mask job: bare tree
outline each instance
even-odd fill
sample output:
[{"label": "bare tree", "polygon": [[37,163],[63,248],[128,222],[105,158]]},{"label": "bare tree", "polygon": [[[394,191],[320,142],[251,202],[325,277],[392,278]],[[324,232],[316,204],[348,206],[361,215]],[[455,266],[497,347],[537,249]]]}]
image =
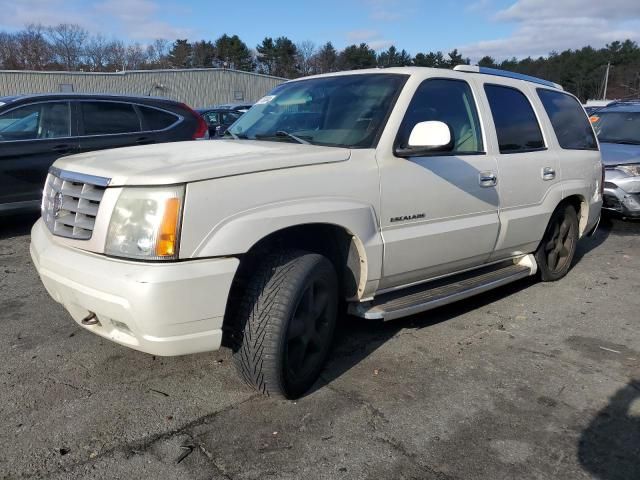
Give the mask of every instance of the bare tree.
[{"label": "bare tree", "polygon": [[4,32],[0,32],[0,66],[5,69],[18,69],[22,68],[17,57],[17,43],[14,35]]},{"label": "bare tree", "polygon": [[297,50],[296,59],[300,73],[304,76],[310,75],[317,72],[315,59],[317,51],[316,43],[308,40],[300,42],[296,46]]},{"label": "bare tree", "polygon": [[102,35],[98,34],[90,38],[85,47],[85,55],[86,61],[92,71],[105,71],[107,67],[109,54],[110,42]]},{"label": "bare tree", "polygon": [[42,25],[30,24],[26,28],[15,35],[17,51],[22,68],[32,70],[42,70],[52,63],[52,49],[45,37],[45,29]]},{"label": "bare tree", "polygon": [[85,58],[87,63],[93,71],[118,71],[125,70],[129,68],[141,68],[146,61],[147,57],[147,52],[137,43],[126,47],[123,42],[119,40],[107,40],[103,35],[96,35],[87,42],[85,48]]},{"label": "bare tree", "polygon": [[147,62],[147,55],[146,51],[139,43],[135,43],[126,47],[126,51],[125,55],[126,61],[126,69],[131,70],[143,69]]},{"label": "bare tree", "polygon": [[76,24],[68,24],[64,23],[56,26],[47,28],[47,35],[51,44],[54,53],[64,67],[68,70],[79,69],[84,52],[84,45],[88,36],[88,32],[83,28]]},{"label": "bare tree", "polygon": [[127,62],[126,48],[123,42],[119,40],[116,40],[109,43],[107,50],[107,68],[111,71],[121,71],[126,69],[126,60]]},{"label": "bare tree", "polygon": [[165,39],[155,39],[151,44],[147,46],[147,61],[150,65],[151,68],[168,68],[169,64],[167,58],[168,53],[169,49],[169,41]]}]

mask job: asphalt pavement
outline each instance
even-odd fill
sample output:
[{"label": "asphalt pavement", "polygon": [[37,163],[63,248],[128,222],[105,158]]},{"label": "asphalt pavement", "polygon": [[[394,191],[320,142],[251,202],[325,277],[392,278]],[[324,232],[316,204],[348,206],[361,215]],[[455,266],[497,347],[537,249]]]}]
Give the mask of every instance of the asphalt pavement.
[{"label": "asphalt pavement", "polygon": [[640,479],[640,223],[606,220],[594,237],[582,240],[574,267],[563,281],[544,284],[528,279],[461,303],[394,322],[382,323],[346,318],[341,322],[330,362],[312,392],[296,402],[278,401],[256,395],[237,378],[228,351],[169,358],[154,357],[112,343],[80,329],[43,288],[29,258],[29,229],[35,217],[0,217],[0,478],[241,479],[578,479]]}]

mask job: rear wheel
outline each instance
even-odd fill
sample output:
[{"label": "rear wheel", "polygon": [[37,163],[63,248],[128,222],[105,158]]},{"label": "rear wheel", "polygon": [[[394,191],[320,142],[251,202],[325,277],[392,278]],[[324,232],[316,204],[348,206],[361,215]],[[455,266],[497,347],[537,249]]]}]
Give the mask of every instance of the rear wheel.
[{"label": "rear wheel", "polygon": [[338,283],[335,269],[328,259],[318,254],[300,251],[286,251],[281,253],[269,255],[259,264],[248,283],[238,309],[238,318],[241,331],[240,342],[233,355],[236,368],[247,383],[267,395],[289,398],[296,398],[308,390],[317,379],[326,360],[331,344],[336,323],[338,300]]},{"label": "rear wheel", "polygon": [[575,253],[578,240],[578,221],[576,212],[574,207],[570,205],[563,205],[556,210],[552,216],[542,241],[535,254],[541,279],[544,281],[555,281],[564,277],[570,269]]}]

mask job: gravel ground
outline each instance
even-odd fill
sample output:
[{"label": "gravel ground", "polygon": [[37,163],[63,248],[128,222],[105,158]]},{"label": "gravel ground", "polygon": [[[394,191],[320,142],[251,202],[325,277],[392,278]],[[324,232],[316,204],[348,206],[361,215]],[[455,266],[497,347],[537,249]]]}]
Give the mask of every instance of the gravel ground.
[{"label": "gravel ground", "polygon": [[0,478],[245,479],[281,478],[286,479],[640,479],[640,223],[608,220],[593,238],[582,240],[576,265],[564,280],[550,285],[525,280],[472,300],[387,324],[347,318],[341,323],[331,361],[314,390],[297,402],[274,401],[255,394],[237,379],[227,351],[172,358],[154,357],[121,347],[81,330],[45,292],[29,259],[29,228],[34,218],[0,218]]}]

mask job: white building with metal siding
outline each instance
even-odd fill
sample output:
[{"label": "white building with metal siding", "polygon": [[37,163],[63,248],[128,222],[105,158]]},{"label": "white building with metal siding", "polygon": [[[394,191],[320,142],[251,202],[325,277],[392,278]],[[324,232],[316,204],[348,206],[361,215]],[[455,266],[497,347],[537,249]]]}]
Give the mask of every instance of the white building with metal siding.
[{"label": "white building with metal siding", "polygon": [[0,96],[30,93],[68,92],[89,93],[106,93],[165,97],[183,102],[195,108],[205,107],[223,103],[253,102],[287,79],[248,72],[225,69],[211,68],[205,69],[126,71],[113,73],[75,72],[9,71],[0,71]]}]

